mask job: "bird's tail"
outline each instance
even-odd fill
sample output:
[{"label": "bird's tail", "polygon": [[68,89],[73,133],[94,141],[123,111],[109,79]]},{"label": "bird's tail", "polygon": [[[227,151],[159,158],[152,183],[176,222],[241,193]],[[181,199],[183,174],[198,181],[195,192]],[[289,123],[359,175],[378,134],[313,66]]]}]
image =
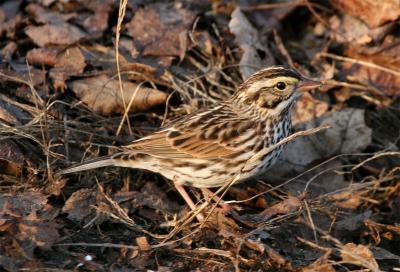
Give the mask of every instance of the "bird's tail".
[{"label": "bird's tail", "polygon": [[94,159],[90,160],[80,163],[73,165],[72,166],[62,170],[57,173],[61,175],[82,171],[98,168],[102,167],[111,166],[115,165],[115,159],[114,159],[110,156],[104,156]]}]

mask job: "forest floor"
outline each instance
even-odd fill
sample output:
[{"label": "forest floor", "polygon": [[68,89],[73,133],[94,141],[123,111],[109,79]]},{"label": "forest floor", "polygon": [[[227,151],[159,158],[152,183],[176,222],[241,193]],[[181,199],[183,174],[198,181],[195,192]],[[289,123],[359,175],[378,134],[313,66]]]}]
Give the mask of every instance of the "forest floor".
[{"label": "forest floor", "polygon": [[[36,0],[5,0],[0,3],[0,270],[13,271],[302,271],[400,271],[400,26],[400,7],[397,0],[348,0],[229,1],[205,0],[159,1],[129,0],[127,5],[111,0]],[[293,67],[305,76],[325,82],[322,88],[303,94],[292,115],[296,131],[330,125],[327,129],[291,141],[278,161],[263,178],[232,186],[223,197],[235,209],[228,215],[212,201],[203,211],[210,216],[204,225],[196,221],[170,181],[157,174],[133,169],[110,167],[61,176],[56,173],[74,163],[108,154],[116,147],[149,134],[172,119],[228,98],[244,79],[259,69],[274,65]],[[188,188],[190,195],[202,205],[204,201],[198,189]]]}]

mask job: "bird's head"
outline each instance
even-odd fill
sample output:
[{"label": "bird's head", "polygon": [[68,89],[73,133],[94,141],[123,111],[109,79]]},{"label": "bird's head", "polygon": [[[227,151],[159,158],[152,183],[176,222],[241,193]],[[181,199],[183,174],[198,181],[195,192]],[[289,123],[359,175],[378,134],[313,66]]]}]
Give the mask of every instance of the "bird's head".
[{"label": "bird's head", "polygon": [[233,97],[234,102],[248,105],[269,116],[275,116],[287,113],[294,104],[301,91],[309,90],[317,87],[321,85],[319,82],[307,79],[294,70],[280,66],[275,66],[263,69],[255,73],[239,86]]}]

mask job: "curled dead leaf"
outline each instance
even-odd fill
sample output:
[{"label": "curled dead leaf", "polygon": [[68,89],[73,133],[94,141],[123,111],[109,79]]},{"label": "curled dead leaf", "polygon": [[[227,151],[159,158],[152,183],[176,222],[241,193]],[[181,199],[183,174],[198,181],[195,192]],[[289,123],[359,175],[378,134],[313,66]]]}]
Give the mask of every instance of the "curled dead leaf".
[{"label": "curled dead leaf", "polygon": [[328,103],[314,98],[310,93],[304,93],[299,99],[295,106],[293,114],[293,124],[301,123],[312,120],[318,117],[320,117],[328,111],[329,105]]},{"label": "curled dead leaf", "polygon": [[57,61],[57,57],[61,49],[57,48],[34,48],[36,49],[32,49],[27,53],[26,57],[29,64],[38,65],[44,65],[53,66],[55,65]]},{"label": "curled dead leaf", "polygon": [[128,29],[134,40],[135,45],[138,49],[138,51],[142,51],[143,55],[162,56],[180,56],[184,55],[186,48],[187,31],[188,31],[195,17],[194,13],[177,5],[174,6],[168,3],[156,3],[158,4],[148,5],[144,8],[137,10],[133,18],[127,25]]},{"label": "curled dead leaf", "polygon": [[364,115],[364,110],[349,108],[336,112],[330,112],[316,119],[296,126],[296,130],[303,130],[322,125],[331,125],[331,128],[307,137],[301,137],[293,141],[288,143],[275,166],[268,171],[268,178],[272,180],[280,180],[279,177],[292,176],[298,173],[305,171],[311,163],[321,159],[325,159],[337,154],[360,152],[370,145],[372,138],[372,129],[366,125]]},{"label": "curled dead leaf", "polygon": [[95,112],[105,115],[109,115],[117,113],[124,113],[123,99],[125,101],[127,108],[132,98],[133,100],[129,111],[137,111],[146,110],[153,106],[164,104],[167,98],[167,94],[155,89],[143,87],[131,82],[123,81],[123,98],[121,96],[118,79],[110,79],[105,75],[101,75],[99,76],[73,81],[71,85],[71,88],[76,95]]},{"label": "curled dead leaf", "polygon": [[80,189],[72,194],[67,200],[62,210],[63,213],[68,213],[68,218],[72,220],[81,221],[85,219],[90,215],[94,213],[93,209],[89,206],[96,204],[97,191],[93,189]]},{"label": "curled dead leaf", "polygon": [[348,43],[353,42],[357,44],[367,44],[371,42],[379,43],[387,34],[395,28],[395,23],[391,23],[378,27],[374,28],[370,28],[369,26],[359,19],[345,14],[346,15],[340,16],[334,15],[329,20],[331,29],[332,29],[331,35],[333,39],[340,43]]},{"label": "curled dead leaf", "polygon": [[361,205],[362,203],[361,195],[357,192],[351,191],[345,191],[337,193],[336,193],[331,196],[331,200],[335,201],[335,205],[342,208],[353,209],[355,209]]},{"label": "curled dead leaf", "polygon": [[229,23],[229,28],[231,33],[235,35],[236,43],[240,46],[243,51],[243,54],[240,63],[240,70],[243,78],[246,79],[247,78],[256,71],[261,68],[270,66],[276,64],[269,49],[265,46],[266,42],[261,40],[260,36],[257,29],[253,26],[251,24],[239,7],[234,11],[231,15],[231,19]]},{"label": "curled dead leaf", "polygon": [[297,211],[301,209],[302,205],[302,203],[300,199],[296,197],[290,196],[288,198],[266,209],[259,214],[260,217],[261,215],[265,219],[271,218],[273,216],[285,214],[289,214]]},{"label": "curled dead leaf", "polygon": [[77,75],[81,74],[83,72],[86,65],[85,59],[81,51],[78,47],[73,47],[65,50],[57,56],[54,66],[50,71],[49,74],[53,81],[54,88],[64,90],[65,88],[65,82],[70,76]]},{"label": "curled dead leaf", "polygon": [[15,175],[17,176],[21,174],[22,167],[24,163],[25,159],[25,158],[19,147],[12,141],[8,139],[0,141],[0,173],[4,174]]},{"label": "curled dead leaf", "polygon": [[352,63],[344,63],[343,67],[349,81],[359,82],[368,86],[371,85],[381,90],[388,95],[395,96],[400,94],[400,69],[400,40],[394,40],[390,38],[386,38],[381,46],[373,47],[366,47],[350,46],[346,52],[346,55],[358,61],[362,61],[383,67],[383,69],[379,69],[358,64]]},{"label": "curled dead leaf", "polygon": [[70,45],[75,43],[85,37],[85,33],[75,26],[67,23],[60,23],[58,24],[47,24],[40,26],[31,26],[26,29],[25,32],[28,37],[32,39],[33,42],[41,47],[48,45]]},{"label": "curled dead leaf", "polygon": [[369,248],[361,244],[347,243],[341,249],[341,256],[344,262],[352,264],[360,265],[360,266],[371,269],[371,271],[379,271],[379,267],[377,262],[375,259],[373,254]]},{"label": "curled dead leaf", "polygon": [[329,256],[331,255],[332,251],[333,250],[328,250],[327,252],[311,264],[301,269],[301,272],[334,272],[336,271],[333,266],[329,261]]},{"label": "curled dead leaf", "polygon": [[400,6],[398,0],[382,0],[378,1],[374,0],[331,0],[332,4],[337,8],[347,13],[352,16],[357,17],[361,19],[367,23],[371,27],[376,27],[390,21],[394,21],[400,17]]}]

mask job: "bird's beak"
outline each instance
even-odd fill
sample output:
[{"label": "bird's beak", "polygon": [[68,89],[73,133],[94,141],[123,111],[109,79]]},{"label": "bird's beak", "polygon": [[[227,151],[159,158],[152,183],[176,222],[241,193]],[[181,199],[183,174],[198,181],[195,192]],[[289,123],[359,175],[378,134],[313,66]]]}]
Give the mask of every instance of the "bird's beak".
[{"label": "bird's beak", "polygon": [[312,80],[311,79],[303,78],[297,85],[297,90],[301,92],[307,91],[321,86],[322,84],[321,82]]}]

